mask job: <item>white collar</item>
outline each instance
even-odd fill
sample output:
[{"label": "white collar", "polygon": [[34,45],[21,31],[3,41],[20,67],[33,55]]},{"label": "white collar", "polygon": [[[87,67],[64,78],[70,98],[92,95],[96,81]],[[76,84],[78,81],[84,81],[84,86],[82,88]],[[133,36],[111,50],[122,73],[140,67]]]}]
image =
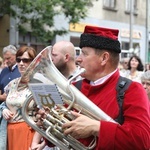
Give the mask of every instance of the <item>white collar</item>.
[{"label": "white collar", "polygon": [[93,82],[92,80],[90,83],[90,84],[95,86],[98,85],[102,84],[103,83],[111,76],[118,70],[116,68],[116,70],[109,74]]}]

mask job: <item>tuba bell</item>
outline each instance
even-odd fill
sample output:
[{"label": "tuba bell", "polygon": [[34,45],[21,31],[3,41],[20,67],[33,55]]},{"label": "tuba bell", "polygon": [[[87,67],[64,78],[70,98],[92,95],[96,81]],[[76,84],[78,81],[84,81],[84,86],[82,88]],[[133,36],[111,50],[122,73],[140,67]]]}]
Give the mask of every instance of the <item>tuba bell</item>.
[{"label": "tuba bell", "polygon": [[[92,102],[75,87],[71,84],[71,80],[73,79],[85,71],[82,67],[78,74],[73,77],[68,81],[58,70],[53,63],[51,59],[51,53],[52,47],[48,46],[40,52],[37,56],[31,63],[22,77],[28,79],[28,85],[30,92],[27,97],[23,105],[22,110],[23,120],[24,118],[25,122],[49,141],[58,147],[63,150],[88,150],[93,149],[96,145],[96,137],[93,137],[93,141],[87,146],[84,145],[76,139],[75,139],[70,135],[64,136],[61,126],[64,123],[74,119],[70,112],[71,110],[75,110],[79,113],[83,114],[93,119],[98,120],[103,120],[116,123],[113,119],[104,112]],[[42,126],[38,126],[35,120],[28,111],[29,105],[33,100],[40,109],[46,106],[50,107],[50,112],[46,116],[44,119],[43,117]],[[66,107],[63,106],[66,105]]]}]

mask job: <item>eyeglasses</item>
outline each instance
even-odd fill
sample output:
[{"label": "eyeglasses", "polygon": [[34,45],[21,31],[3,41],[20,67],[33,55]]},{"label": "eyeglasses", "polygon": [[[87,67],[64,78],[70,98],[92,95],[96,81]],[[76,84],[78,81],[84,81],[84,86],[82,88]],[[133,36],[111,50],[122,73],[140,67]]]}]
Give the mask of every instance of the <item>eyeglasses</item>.
[{"label": "eyeglasses", "polygon": [[150,86],[150,82],[142,82],[143,85]]},{"label": "eyeglasses", "polygon": [[22,61],[24,63],[28,63],[32,61],[33,59],[24,58],[20,59],[22,58],[16,58],[16,62],[19,63]]}]

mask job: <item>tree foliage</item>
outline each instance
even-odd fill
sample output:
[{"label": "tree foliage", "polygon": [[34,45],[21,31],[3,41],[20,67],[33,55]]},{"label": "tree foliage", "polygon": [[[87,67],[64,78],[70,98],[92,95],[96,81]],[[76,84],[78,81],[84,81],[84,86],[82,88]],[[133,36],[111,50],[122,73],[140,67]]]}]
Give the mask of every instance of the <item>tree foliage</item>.
[{"label": "tree foliage", "polygon": [[54,23],[54,18],[58,15],[62,15],[62,14],[67,18],[64,21],[68,20],[68,23],[76,23],[81,19],[85,18],[87,12],[88,6],[92,5],[91,4],[91,0],[0,0],[0,13],[3,14],[7,14],[11,16],[12,17],[17,18],[18,22],[18,28],[20,33],[22,34],[26,34],[26,33],[29,29],[29,27],[27,31],[27,27],[24,25],[29,25],[30,27],[31,35],[36,36],[40,42],[49,42],[57,35],[62,35],[68,32],[62,27],[63,28],[57,29],[56,30]]}]

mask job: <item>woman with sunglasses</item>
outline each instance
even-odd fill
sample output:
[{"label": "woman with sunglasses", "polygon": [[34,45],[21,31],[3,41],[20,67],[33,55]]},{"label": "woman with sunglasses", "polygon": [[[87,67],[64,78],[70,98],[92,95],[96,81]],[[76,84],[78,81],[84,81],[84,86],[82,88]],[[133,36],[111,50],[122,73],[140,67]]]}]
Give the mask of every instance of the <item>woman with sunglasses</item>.
[{"label": "woman with sunglasses", "polygon": [[[34,133],[34,130],[29,126],[27,124],[22,118],[21,109],[27,95],[28,93],[29,95],[29,90],[27,86],[27,80],[20,77],[13,80],[5,87],[5,92],[7,95],[6,101],[4,106],[4,104],[0,107],[2,111],[3,120],[7,121],[6,122],[6,132],[1,128],[2,131],[0,131],[2,134],[2,132],[6,134],[5,142],[0,140],[0,150],[2,145],[2,144],[6,144],[7,146],[2,148],[5,150],[5,149],[10,150],[28,150],[31,144]],[[23,46],[17,51],[16,56],[16,61],[18,66],[19,72],[21,73],[21,77],[23,75],[27,68],[35,57],[36,57],[36,50],[31,47],[27,46]]]}]

